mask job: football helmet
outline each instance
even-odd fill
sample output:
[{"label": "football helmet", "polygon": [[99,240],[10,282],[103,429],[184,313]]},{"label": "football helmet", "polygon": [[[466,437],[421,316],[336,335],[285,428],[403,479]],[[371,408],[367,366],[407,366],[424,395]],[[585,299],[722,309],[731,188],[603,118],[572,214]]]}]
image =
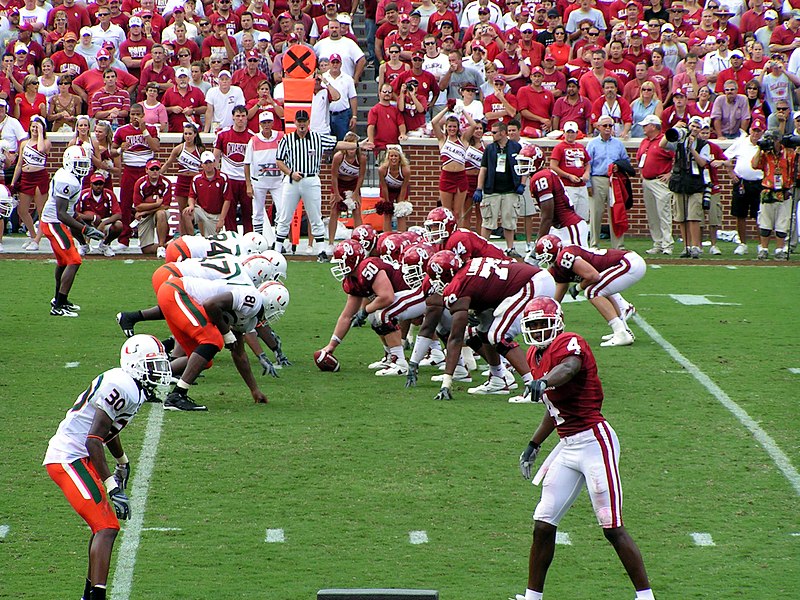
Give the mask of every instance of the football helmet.
[{"label": "football helmet", "polygon": [[536,259],[541,267],[545,269],[549,268],[555,262],[556,258],[562,247],[562,243],[559,237],[552,234],[548,234],[538,239],[535,245],[534,254]]},{"label": "football helmet", "polygon": [[403,278],[405,282],[412,290],[421,287],[425,275],[427,266],[430,259],[435,253],[433,247],[427,244],[417,244],[406,248],[402,255],[401,262],[401,269]]},{"label": "football helmet", "polygon": [[269,261],[272,266],[272,270],[270,275],[268,275],[267,279],[278,281],[284,281],[287,276],[287,262],[284,256],[280,252],[273,250],[268,250],[260,254]]},{"label": "football helmet", "polygon": [[89,173],[92,167],[91,158],[87,150],[80,145],[75,145],[67,148],[64,152],[62,160],[63,168],[79,179],[86,177]]},{"label": "football helmet", "polygon": [[254,286],[258,287],[267,280],[272,280],[273,265],[264,255],[256,254],[247,257],[240,262],[248,277],[252,280]]},{"label": "football helmet", "polygon": [[563,315],[560,303],[550,297],[540,296],[529,301],[524,308],[521,322],[521,329],[525,343],[540,348],[545,348],[550,345],[557,336],[564,331]]},{"label": "football helmet", "polygon": [[277,320],[284,314],[290,299],[288,290],[285,286],[278,282],[272,281],[267,281],[258,288],[262,296],[263,304],[263,321],[267,323],[273,322]]},{"label": "football helmet", "polygon": [[381,259],[392,265],[399,266],[403,252],[410,244],[409,240],[405,238],[403,233],[395,233],[379,238],[378,249],[378,253]]},{"label": "football helmet", "polygon": [[16,205],[16,201],[8,188],[4,185],[0,184],[0,217],[5,218],[10,217]]},{"label": "football helmet", "polygon": [[164,386],[168,384],[172,375],[169,358],[163,345],[158,339],[153,336],[144,334],[137,334],[127,339],[120,350],[120,366],[128,375],[137,381],[149,391],[158,386]]},{"label": "football helmet", "polygon": [[545,167],[545,157],[543,152],[539,146],[533,145],[527,145],[518,153],[515,159],[516,163],[514,168],[517,175],[522,176],[531,175]]},{"label": "football helmet", "polygon": [[367,257],[366,251],[360,242],[354,239],[349,239],[339,243],[334,250],[331,261],[332,265],[330,269],[333,276],[339,281],[343,281],[346,276],[354,272],[362,260]]},{"label": "football helmet", "polygon": [[377,234],[374,228],[368,224],[363,224],[354,228],[351,239],[358,241],[364,248],[368,256],[376,246],[377,238]]},{"label": "football helmet", "polygon": [[435,253],[430,259],[426,270],[431,282],[431,288],[434,293],[442,294],[446,285],[450,283],[462,266],[461,262],[457,255],[451,251],[447,250],[443,250]]},{"label": "football helmet", "polygon": [[409,246],[424,242],[424,236],[417,231],[409,231],[411,230],[401,233],[404,239],[409,242]]},{"label": "football helmet", "polygon": [[426,242],[433,244],[441,243],[457,229],[457,220],[454,214],[449,209],[442,207],[437,207],[430,211],[424,223],[426,229],[425,238]]},{"label": "football helmet", "polygon": [[426,231],[425,227],[417,225],[415,225],[408,228],[408,232],[410,233],[414,233],[420,236],[420,238],[424,238]]},{"label": "football helmet", "polygon": [[264,236],[255,232],[249,232],[244,234],[239,241],[240,247],[244,255],[252,255],[261,254],[271,248]]}]

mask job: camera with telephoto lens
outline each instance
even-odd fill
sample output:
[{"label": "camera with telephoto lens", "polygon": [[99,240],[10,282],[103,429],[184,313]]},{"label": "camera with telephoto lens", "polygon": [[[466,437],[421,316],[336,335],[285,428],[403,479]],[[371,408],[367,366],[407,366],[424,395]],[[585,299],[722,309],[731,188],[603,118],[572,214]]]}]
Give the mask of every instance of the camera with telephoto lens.
[{"label": "camera with telephoto lens", "polygon": [[417,82],[413,81],[409,81],[407,82],[406,83],[406,88],[408,91],[412,91],[416,90],[417,86]]},{"label": "camera with telephoto lens", "polygon": [[681,143],[687,138],[689,133],[687,128],[683,127],[676,127],[666,130],[665,134],[664,134],[668,142],[673,143]]},{"label": "camera with telephoto lens", "polygon": [[775,142],[780,139],[775,131],[769,130],[762,135],[761,139],[757,142],[757,146],[764,152],[775,152]]},{"label": "camera with telephoto lens", "polygon": [[782,137],[781,142],[783,146],[790,149],[794,149],[800,147],[800,135],[786,135]]}]

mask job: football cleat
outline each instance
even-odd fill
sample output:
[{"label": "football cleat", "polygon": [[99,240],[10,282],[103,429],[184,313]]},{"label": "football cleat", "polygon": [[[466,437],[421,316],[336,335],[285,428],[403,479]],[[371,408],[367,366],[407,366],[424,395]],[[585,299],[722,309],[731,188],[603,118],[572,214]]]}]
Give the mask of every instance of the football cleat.
[{"label": "football cleat", "polygon": [[624,321],[627,321],[633,317],[636,313],[636,309],[633,304],[629,304],[623,311],[621,316]]},{"label": "football cleat", "polygon": [[[472,377],[468,369],[461,365],[457,365],[453,374],[453,381],[463,382],[468,383],[472,382]],[[441,382],[445,376],[442,374],[431,376],[431,381]]]},{"label": "football cleat", "polygon": [[163,404],[164,410],[189,412],[194,411],[207,411],[207,406],[199,405],[189,398],[185,392],[180,392],[176,390],[168,394]]},{"label": "football cleat", "polygon": [[630,331],[626,330],[621,332],[616,333],[609,339],[599,344],[603,347],[622,346],[626,346],[630,345],[634,343],[634,337]]},{"label": "football cleat", "polygon": [[390,364],[384,368],[376,371],[375,375],[380,377],[387,376],[404,376],[408,374],[408,362],[403,358],[401,363],[396,356],[390,356]]},{"label": "football cleat", "polygon": [[384,369],[392,364],[391,356],[387,352],[382,359],[378,361],[373,362],[368,365],[368,368],[373,370]]},{"label": "football cleat", "polygon": [[[468,393],[482,395],[492,395],[509,394],[511,389],[512,389],[508,382],[508,378],[497,377],[490,374],[486,382],[476,387],[468,389]],[[509,374],[509,375],[513,381],[513,377]],[[517,387],[516,382],[513,387]]]},{"label": "football cleat", "polygon": [[432,348],[426,357],[419,362],[420,366],[438,366],[443,363],[446,359],[445,355],[440,348]]},{"label": "football cleat", "polygon": [[55,306],[51,308],[50,313],[51,316],[68,317],[77,317],[79,316],[77,312],[73,311],[66,307],[57,307]]},{"label": "football cleat", "polygon": [[[68,302],[63,305],[63,307],[68,309],[74,312],[79,312],[81,309],[81,307],[68,301]],[[55,298],[52,298],[50,302],[51,307],[55,307],[56,303]]]}]

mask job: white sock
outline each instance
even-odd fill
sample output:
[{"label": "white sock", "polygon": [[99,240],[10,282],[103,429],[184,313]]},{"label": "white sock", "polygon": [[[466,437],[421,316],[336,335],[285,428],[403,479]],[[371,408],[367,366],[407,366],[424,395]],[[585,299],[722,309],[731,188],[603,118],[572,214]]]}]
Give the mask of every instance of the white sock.
[{"label": "white sock", "polygon": [[542,600],[543,596],[543,592],[537,592],[530,589],[526,589],[525,598],[525,600]]},{"label": "white sock", "polygon": [[490,374],[493,376],[502,378],[506,371],[502,363],[496,366],[490,365]]},{"label": "white sock", "polygon": [[615,334],[618,333],[623,333],[625,330],[625,325],[621,318],[617,317],[607,322],[612,329]]},{"label": "white sock", "polygon": [[655,597],[651,589],[647,588],[649,589],[639,590],[636,591],[636,600],[655,600]]},{"label": "white sock", "polygon": [[402,346],[396,346],[389,349],[390,355],[396,357],[396,363],[400,365],[408,365],[404,355]]}]

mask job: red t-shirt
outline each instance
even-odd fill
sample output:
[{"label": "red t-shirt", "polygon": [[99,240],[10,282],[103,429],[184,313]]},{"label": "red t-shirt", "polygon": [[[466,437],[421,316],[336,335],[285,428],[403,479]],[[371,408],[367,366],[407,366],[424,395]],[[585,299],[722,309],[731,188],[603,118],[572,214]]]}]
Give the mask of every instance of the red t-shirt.
[{"label": "red t-shirt", "polygon": [[[553,149],[550,159],[558,161],[558,167],[567,173],[575,176],[582,177],[590,160],[588,153],[585,147],[577,142],[573,144],[563,141],[556,145]],[[584,182],[576,183],[568,180],[562,179],[562,183],[567,187],[582,187],[586,185]]]},{"label": "red t-shirt", "polygon": [[[171,66],[164,64],[158,72],[155,71],[151,62],[151,64],[141,70],[141,74],[139,82],[138,95],[138,101],[143,101],[145,97],[145,91],[147,83],[152,82],[161,84],[174,82],[175,78],[174,70]],[[160,101],[163,96],[163,92],[159,91],[158,97]]]},{"label": "red t-shirt", "polygon": [[[554,103],[554,99],[552,93],[543,88],[539,91],[534,90],[531,86],[525,86],[518,91],[517,95],[518,111],[528,110],[536,116],[549,118],[552,114]],[[522,129],[528,126],[540,126],[539,122],[522,117]]]},{"label": "red t-shirt", "polygon": [[134,206],[138,206],[143,203],[155,202],[157,198],[161,198],[163,207],[169,207],[171,200],[171,183],[165,176],[159,176],[158,180],[154,183],[150,181],[149,177],[146,175],[137,180],[134,186],[133,202]]},{"label": "red t-shirt", "polygon": [[[136,129],[132,124],[126,124],[115,131],[113,139],[113,143],[119,146],[124,142],[128,142],[129,146],[122,154],[122,165],[126,166],[143,168],[148,160],[154,157],[154,153],[148,145],[142,130]],[[148,125],[146,127],[151,136],[157,137],[157,131],[155,127]]]},{"label": "red t-shirt", "polygon": [[627,82],[635,77],[635,65],[624,58],[618,63],[608,60],[605,63],[605,68],[616,76],[617,79],[621,86],[619,89],[621,92]]},{"label": "red t-shirt", "polygon": [[81,55],[75,52],[70,58],[67,54],[62,50],[54,53],[50,58],[53,60],[55,73],[59,74],[68,73],[76,77],[88,70],[88,65],[86,59]]},{"label": "red t-shirt", "polygon": [[[83,27],[88,27],[92,25],[88,11],[85,6],[77,4],[73,4],[73,6],[68,8],[63,6],[56,6],[49,11],[47,19],[47,29],[53,30],[55,17],[58,13],[63,12],[67,18],[67,30],[73,32],[76,36],[80,36],[80,29]],[[24,5],[21,2],[20,6]]]},{"label": "red t-shirt", "polygon": [[189,193],[189,199],[194,200],[197,205],[210,214],[220,215],[224,202],[231,200],[231,194],[228,177],[216,170],[213,179],[208,179],[204,173],[197,174],[192,180]]},{"label": "red t-shirt", "polygon": [[[485,97],[483,101],[484,114],[486,114],[499,111],[504,109],[504,104],[497,98],[496,94],[492,94]],[[518,109],[518,101],[516,97],[513,93],[509,92],[504,95],[506,100],[513,108]],[[488,120],[488,127],[491,127],[494,123],[512,120],[507,116],[496,119]]]},{"label": "red t-shirt", "polygon": [[228,176],[229,180],[241,181],[245,181],[244,172],[244,159],[247,144],[255,133],[247,129],[239,133],[231,127],[220,131],[217,137],[214,147],[221,151],[221,171]]},{"label": "red t-shirt", "polygon": [[[84,90],[89,98],[97,91],[104,86],[103,73],[97,67],[86,71],[73,80],[73,85]],[[134,85],[138,84],[139,80],[127,72],[114,68],[117,75],[117,86],[127,89]]]},{"label": "red t-shirt", "polygon": [[75,208],[76,212],[86,213],[90,212],[96,215],[102,219],[107,218],[114,214],[122,214],[116,197],[112,190],[103,188],[100,198],[95,199],[91,189],[87,189],[83,191]]},{"label": "red t-shirt", "polygon": [[[178,106],[182,108],[197,108],[206,106],[205,96],[200,89],[190,85],[185,95],[181,95],[176,86],[166,91],[163,96],[162,101],[168,112],[168,117],[169,131],[173,133],[178,133],[182,132],[184,123],[188,122],[187,116],[182,113],[173,113],[169,111],[170,107]],[[193,117],[195,124],[200,123],[200,115],[194,115]]]},{"label": "red t-shirt", "polygon": [[[154,42],[145,38],[138,41],[132,41],[128,39],[121,44],[119,52],[120,59],[127,57],[137,60],[142,60],[149,54]],[[135,77],[139,78],[141,74],[141,63],[139,67],[129,67],[129,73]]]},{"label": "red t-shirt", "polygon": [[397,144],[400,133],[400,126],[405,124],[403,118],[396,106],[385,106],[381,104],[377,104],[370,109],[368,116],[368,126],[374,126],[375,129],[373,138],[376,149],[381,150],[385,149],[388,144]]}]

